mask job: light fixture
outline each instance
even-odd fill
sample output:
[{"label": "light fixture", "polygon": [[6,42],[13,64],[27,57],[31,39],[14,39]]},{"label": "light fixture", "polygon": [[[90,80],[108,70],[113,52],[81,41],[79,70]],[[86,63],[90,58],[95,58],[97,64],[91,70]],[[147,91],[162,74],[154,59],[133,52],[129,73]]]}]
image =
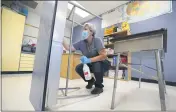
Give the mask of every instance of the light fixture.
[{"label": "light fixture", "polygon": [[[76,6],[75,12],[76,14],[83,18],[84,18],[90,15],[90,14],[77,7]],[[70,1],[77,5],[83,8],[85,8],[77,2],[75,1]],[[68,3],[68,9],[71,10],[72,10],[73,6],[72,4]]]}]

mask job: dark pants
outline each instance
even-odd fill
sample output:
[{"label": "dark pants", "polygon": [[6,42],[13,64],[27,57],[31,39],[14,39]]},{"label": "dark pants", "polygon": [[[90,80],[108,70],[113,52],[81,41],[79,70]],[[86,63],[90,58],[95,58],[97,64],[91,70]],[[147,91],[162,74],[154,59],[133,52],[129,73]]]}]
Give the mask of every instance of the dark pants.
[{"label": "dark pants", "polygon": [[[96,62],[89,64],[87,64],[89,67],[92,74],[93,72],[96,79],[94,80],[96,80],[94,84],[95,84],[95,87],[102,88],[105,86],[101,83],[103,83],[103,76],[105,71],[103,65],[104,63],[101,61],[97,62]],[[83,64],[80,64],[76,66],[76,72],[83,78],[85,82],[90,82],[86,80],[85,79],[83,71]],[[91,79],[90,81],[92,81]]]}]

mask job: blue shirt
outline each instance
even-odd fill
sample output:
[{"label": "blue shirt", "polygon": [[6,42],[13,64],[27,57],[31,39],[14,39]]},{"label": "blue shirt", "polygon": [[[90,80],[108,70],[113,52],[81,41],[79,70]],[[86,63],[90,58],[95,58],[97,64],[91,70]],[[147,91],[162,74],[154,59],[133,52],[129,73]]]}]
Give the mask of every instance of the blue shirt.
[{"label": "blue shirt", "polygon": [[73,46],[76,50],[80,50],[84,56],[89,57],[87,58],[91,58],[97,56],[98,56],[100,51],[105,48],[103,43],[101,39],[99,38],[93,38],[92,43],[89,45],[87,41],[88,40],[82,40],[78,42],[73,44]]}]

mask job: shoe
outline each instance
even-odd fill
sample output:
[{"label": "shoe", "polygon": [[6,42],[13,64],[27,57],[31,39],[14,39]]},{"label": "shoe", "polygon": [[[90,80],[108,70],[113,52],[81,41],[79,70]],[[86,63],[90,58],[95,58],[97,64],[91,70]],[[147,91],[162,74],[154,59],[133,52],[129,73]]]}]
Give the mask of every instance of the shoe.
[{"label": "shoe", "polygon": [[88,86],[87,84],[86,89],[91,89],[94,84],[89,84],[88,82]]},{"label": "shoe", "polygon": [[89,84],[85,87],[88,89],[91,89],[94,84],[94,80],[95,81],[93,77],[88,83]]},{"label": "shoe", "polygon": [[99,88],[95,87],[91,92],[91,94],[99,94],[103,92],[103,88]]}]

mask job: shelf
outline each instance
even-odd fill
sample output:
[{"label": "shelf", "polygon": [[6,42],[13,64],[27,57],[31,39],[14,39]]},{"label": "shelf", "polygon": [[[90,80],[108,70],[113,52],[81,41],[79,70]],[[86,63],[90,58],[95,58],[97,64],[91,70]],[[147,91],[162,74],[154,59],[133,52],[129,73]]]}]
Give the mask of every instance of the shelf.
[{"label": "shelf", "polygon": [[[127,70],[127,68],[121,65],[119,66],[119,70]],[[116,68],[116,66],[112,66],[111,65],[110,70],[115,70]]]},{"label": "shelf", "polygon": [[114,58],[112,57],[117,56],[117,54],[108,54],[107,57],[110,58]]},{"label": "shelf", "polygon": [[28,54],[35,55],[35,53],[29,52],[21,51],[22,54]]},{"label": "shelf", "polygon": [[40,28],[29,24],[24,24],[27,26],[28,26],[39,29]]},{"label": "shelf", "polygon": [[114,48],[114,44],[113,43],[111,44],[105,44],[104,46],[107,48]]},{"label": "shelf", "polygon": [[[117,54],[107,54],[108,59],[109,58],[113,58],[113,56],[117,56]],[[125,53],[120,54],[121,58],[123,56],[127,57],[127,54]]]},{"label": "shelf", "polygon": [[27,37],[36,38],[37,40],[37,37],[35,37],[27,35],[22,35]]},{"label": "shelf", "polygon": [[104,38],[113,37],[117,37],[115,38],[128,35],[128,31],[126,30],[124,31],[114,32],[114,33],[107,35],[104,36]]}]

